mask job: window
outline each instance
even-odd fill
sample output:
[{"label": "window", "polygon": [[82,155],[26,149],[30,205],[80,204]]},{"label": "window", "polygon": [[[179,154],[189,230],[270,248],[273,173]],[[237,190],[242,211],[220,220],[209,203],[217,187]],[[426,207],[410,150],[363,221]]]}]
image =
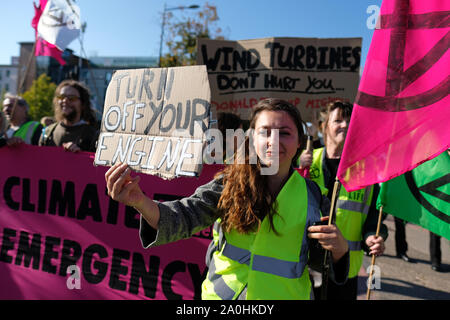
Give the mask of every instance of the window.
[{"label": "window", "polygon": [[6,77],[9,78],[10,76],[10,70],[6,70]]}]

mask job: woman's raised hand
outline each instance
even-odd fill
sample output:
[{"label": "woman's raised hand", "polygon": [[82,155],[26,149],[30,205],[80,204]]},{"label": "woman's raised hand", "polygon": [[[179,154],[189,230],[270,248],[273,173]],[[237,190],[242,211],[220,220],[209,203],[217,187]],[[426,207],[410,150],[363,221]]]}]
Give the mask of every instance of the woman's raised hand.
[{"label": "woman's raised hand", "polygon": [[158,229],[160,214],[157,203],[145,195],[139,185],[140,176],[131,177],[131,170],[127,164],[117,163],[108,170],[105,175],[106,183],[108,191],[108,195],[114,200],[118,201],[128,206],[134,207],[154,229]]},{"label": "woman's raised hand", "polygon": [[137,207],[141,206],[144,201],[146,197],[139,186],[140,176],[131,177],[131,170],[126,163],[117,163],[113,166],[106,172],[105,177],[108,194],[112,199],[120,202],[128,206]]}]

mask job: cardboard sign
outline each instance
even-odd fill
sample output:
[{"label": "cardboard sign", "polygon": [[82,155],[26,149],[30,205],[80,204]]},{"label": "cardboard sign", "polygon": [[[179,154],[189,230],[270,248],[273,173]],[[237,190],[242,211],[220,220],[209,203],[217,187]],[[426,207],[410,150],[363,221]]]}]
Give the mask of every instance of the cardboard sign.
[{"label": "cardboard sign", "polygon": [[127,163],[136,171],[159,176],[165,179],[171,179],[178,176],[198,176],[202,166],[202,151],[205,140],[204,133],[209,128],[210,108],[210,89],[205,65],[173,68],[125,70],[116,71],[107,89],[101,128],[95,159],[95,165],[113,166],[118,161]]},{"label": "cardboard sign", "polygon": [[252,109],[262,98],[273,97],[282,98],[290,102],[300,110],[303,120],[310,122],[313,118],[313,113],[329,103],[338,99],[353,103],[358,87],[362,38],[323,39],[315,38],[271,38],[237,41],[212,40],[202,38],[198,40],[197,64],[207,66],[212,96],[211,106],[214,118],[217,112],[230,112],[238,114],[243,119],[250,119]]}]

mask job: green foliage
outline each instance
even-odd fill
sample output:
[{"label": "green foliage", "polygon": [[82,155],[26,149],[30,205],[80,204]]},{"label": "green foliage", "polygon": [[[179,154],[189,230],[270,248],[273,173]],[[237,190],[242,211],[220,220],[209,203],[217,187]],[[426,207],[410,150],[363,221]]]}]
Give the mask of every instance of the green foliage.
[{"label": "green foliage", "polygon": [[[167,34],[165,43],[170,52],[166,54],[161,58],[161,67],[169,67],[191,65],[196,65],[196,52],[197,54],[196,42],[197,38],[224,39],[221,29],[216,26],[218,19],[217,10],[216,6],[205,3],[201,9],[197,10],[183,10],[184,15],[178,20],[170,10],[166,15],[166,20],[165,33]],[[187,12],[191,15],[186,15]]]},{"label": "green foliage", "polygon": [[4,87],[1,91],[0,96],[0,102],[3,102],[4,100],[5,95],[7,91],[6,90]]},{"label": "green foliage", "polygon": [[30,107],[29,115],[33,120],[38,121],[45,116],[53,116],[53,112],[52,103],[53,98],[57,85],[51,81],[50,77],[43,73],[38,79],[34,80],[29,90],[25,92],[22,96],[28,103]]}]

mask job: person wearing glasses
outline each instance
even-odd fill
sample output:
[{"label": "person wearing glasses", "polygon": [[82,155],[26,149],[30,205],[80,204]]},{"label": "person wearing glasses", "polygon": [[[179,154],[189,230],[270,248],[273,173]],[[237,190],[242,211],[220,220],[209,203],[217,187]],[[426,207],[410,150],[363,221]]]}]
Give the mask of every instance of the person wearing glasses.
[{"label": "person wearing glasses", "polygon": [[33,145],[37,145],[42,131],[42,126],[36,121],[31,120],[28,114],[29,106],[25,99],[19,96],[8,93],[6,93],[3,102],[3,112],[5,116],[5,120],[9,122],[2,145],[6,143],[9,146],[15,146],[24,143]]},{"label": "person wearing glasses", "polygon": [[55,95],[53,100],[54,114],[56,122],[50,125],[43,130],[39,143],[40,146],[62,146],[66,151],[75,152],[84,151],[95,152],[95,146],[98,136],[98,132],[95,115],[91,107],[90,94],[86,86],[79,82],[74,80],[65,80],[58,85],[55,91]]}]

